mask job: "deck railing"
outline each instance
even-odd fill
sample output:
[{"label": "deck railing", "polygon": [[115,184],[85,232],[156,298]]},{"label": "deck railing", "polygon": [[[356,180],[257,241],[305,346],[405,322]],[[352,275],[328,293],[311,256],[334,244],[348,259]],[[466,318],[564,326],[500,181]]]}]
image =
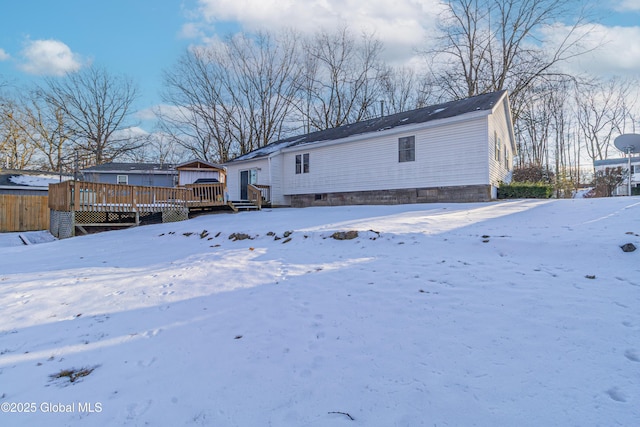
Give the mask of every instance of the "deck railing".
[{"label": "deck railing", "polygon": [[185,189],[189,190],[191,199],[189,199],[189,206],[209,206],[213,203],[217,203],[223,205],[226,203],[225,198],[225,185],[221,182],[216,184],[189,184],[185,185]]},{"label": "deck railing", "polygon": [[251,184],[259,190],[262,196],[262,201],[270,203],[271,201],[271,186],[267,185],[257,184]]},{"label": "deck railing", "polygon": [[224,197],[225,190],[223,183],[191,185],[181,188],[137,186],[74,181],[68,181],[56,184],[49,184],[49,209],[59,211],[121,212],[144,211],[151,211],[156,212],[193,206],[221,206],[226,204]]},{"label": "deck railing", "polygon": [[71,190],[72,186],[72,182],[68,181],[64,181],[57,184],[50,184],[48,191],[48,206],[51,210],[60,211],[70,211],[72,194]]},{"label": "deck railing", "polygon": [[249,184],[247,187],[247,191],[248,199],[256,205],[258,209],[261,209],[263,200],[262,199],[262,194],[260,188],[259,188],[253,184]]}]

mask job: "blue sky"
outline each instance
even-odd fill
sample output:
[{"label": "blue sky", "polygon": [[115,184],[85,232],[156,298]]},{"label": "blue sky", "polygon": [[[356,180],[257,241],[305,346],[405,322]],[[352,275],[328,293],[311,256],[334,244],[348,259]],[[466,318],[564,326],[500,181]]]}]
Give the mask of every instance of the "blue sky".
[{"label": "blue sky", "polygon": [[[385,42],[390,58],[398,62],[413,55],[414,47],[425,40],[433,27],[439,0],[112,0],[4,0],[0,16],[0,81],[21,84],[40,82],[43,76],[59,75],[93,64],[104,66],[112,73],[126,74],[139,85],[142,97],[137,108],[143,110],[159,103],[163,70],[170,68],[189,45],[205,43],[232,30],[265,28],[277,30],[299,22],[303,32],[347,22],[354,29],[375,30],[377,36]],[[598,3],[593,18],[599,22],[586,41],[607,40],[607,47],[576,63],[575,67],[588,67],[597,73],[640,74],[640,0],[603,0]]]},{"label": "blue sky", "polygon": [[[76,0],[22,0],[3,6],[0,16],[0,48],[4,52],[5,60],[0,62],[0,75],[6,80],[24,82],[39,82],[43,76],[57,74],[93,63],[106,67],[110,72],[129,75],[139,85],[142,96],[141,104],[159,102],[157,92],[162,70],[170,66],[191,41],[180,36],[181,29],[185,22],[184,11],[180,1],[136,0],[116,0],[98,1]],[[51,55],[49,59],[38,62],[29,52],[42,58]],[[64,52],[64,45],[70,50]]]}]

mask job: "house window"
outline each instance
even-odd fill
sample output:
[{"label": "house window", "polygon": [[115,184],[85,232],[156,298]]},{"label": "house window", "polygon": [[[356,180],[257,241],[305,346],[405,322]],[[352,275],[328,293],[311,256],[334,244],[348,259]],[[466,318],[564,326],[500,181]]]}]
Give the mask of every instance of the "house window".
[{"label": "house window", "polygon": [[502,144],[500,139],[496,132],[494,132],[494,157],[496,161],[500,162],[501,158],[501,146]]},{"label": "house window", "polygon": [[399,138],[398,143],[399,162],[406,162],[415,161],[415,136],[405,137]]},{"label": "house window", "polygon": [[128,175],[117,175],[117,178],[116,183],[119,184],[123,184],[127,185],[128,183]]},{"label": "house window", "polygon": [[507,170],[510,170],[509,161],[509,155],[506,144],[505,146],[504,144],[503,152],[504,150],[504,163]]},{"label": "house window", "polygon": [[308,153],[304,153],[306,154],[300,154],[296,155],[295,161],[296,169],[296,174],[307,173],[309,173],[310,169],[310,158]]}]

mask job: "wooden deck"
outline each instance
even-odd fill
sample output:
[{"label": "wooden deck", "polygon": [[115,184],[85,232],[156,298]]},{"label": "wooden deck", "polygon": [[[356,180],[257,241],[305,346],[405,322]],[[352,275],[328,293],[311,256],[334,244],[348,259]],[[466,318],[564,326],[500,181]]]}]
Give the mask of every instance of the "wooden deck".
[{"label": "wooden deck", "polygon": [[68,181],[57,184],[50,184],[49,189],[49,209],[64,212],[160,212],[182,208],[186,209],[221,206],[229,206],[225,198],[225,187],[223,183],[213,184],[192,184],[179,188],[136,186],[73,181]]},{"label": "wooden deck", "polygon": [[224,183],[204,184],[191,184],[177,188],[139,186],[73,181],[67,181],[49,185],[48,205],[50,212],[50,232],[57,237],[62,238],[74,236],[77,229],[86,234],[86,227],[98,227],[103,228],[135,226],[146,223],[179,221],[188,219],[189,213],[195,210],[203,210],[217,208],[226,208],[235,212],[241,209],[261,209],[264,203],[268,203],[271,188],[267,186],[249,186],[250,200],[242,201],[242,206],[237,206],[226,197],[226,187]]},{"label": "wooden deck", "polygon": [[189,219],[189,211],[220,207],[235,210],[232,204],[225,199],[225,184],[193,184],[178,188],[139,186],[73,181],[67,181],[57,184],[51,184],[49,188],[50,232],[57,237],[62,238],[74,236],[78,230],[86,235],[88,227],[95,229],[109,229],[115,227],[127,227],[148,223],[181,221]]}]

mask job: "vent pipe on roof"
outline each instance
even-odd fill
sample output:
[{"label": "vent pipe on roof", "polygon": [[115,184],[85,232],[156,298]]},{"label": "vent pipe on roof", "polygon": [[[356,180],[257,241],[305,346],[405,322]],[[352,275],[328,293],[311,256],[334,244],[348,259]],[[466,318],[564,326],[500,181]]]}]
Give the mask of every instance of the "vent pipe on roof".
[{"label": "vent pipe on roof", "polygon": [[381,113],[380,117],[384,117],[384,100],[380,100],[381,112]]}]

